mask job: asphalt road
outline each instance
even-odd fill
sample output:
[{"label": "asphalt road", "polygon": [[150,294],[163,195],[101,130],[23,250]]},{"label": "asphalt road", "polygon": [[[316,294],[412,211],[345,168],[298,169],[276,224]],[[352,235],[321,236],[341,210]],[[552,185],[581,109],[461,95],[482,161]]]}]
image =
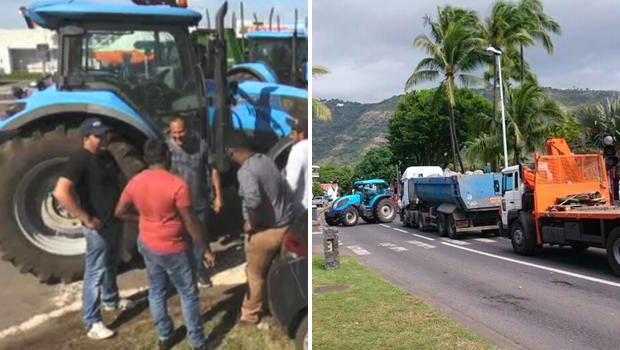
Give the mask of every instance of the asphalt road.
[{"label": "asphalt road", "polygon": [[[620,349],[620,279],[611,274],[603,250],[592,248],[582,252],[575,252],[570,248],[546,247],[542,255],[534,257],[522,257],[513,252],[510,241],[499,237],[471,234],[455,241],[439,237],[436,232],[425,232],[403,227],[398,220],[388,225],[360,223],[357,227],[339,227],[341,254],[351,255],[381,276],[411,293],[421,297],[460,323],[504,349]],[[313,228],[313,254],[321,254],[321,237],[318,226]]]}]

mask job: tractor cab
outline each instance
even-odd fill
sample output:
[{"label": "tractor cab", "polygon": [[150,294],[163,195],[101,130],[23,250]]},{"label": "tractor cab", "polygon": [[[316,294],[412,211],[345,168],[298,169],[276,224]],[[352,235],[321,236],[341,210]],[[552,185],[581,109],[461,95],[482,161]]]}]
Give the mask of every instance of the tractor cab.
[{"label": "tractor cab", "polygon": [[302,32],[256,31],[248,33],[247,37],[249,61],[256,62],[264,62],[273,69],[280,83],[300,87],[307,87],[307,76],[308,44],[306,32]]}]

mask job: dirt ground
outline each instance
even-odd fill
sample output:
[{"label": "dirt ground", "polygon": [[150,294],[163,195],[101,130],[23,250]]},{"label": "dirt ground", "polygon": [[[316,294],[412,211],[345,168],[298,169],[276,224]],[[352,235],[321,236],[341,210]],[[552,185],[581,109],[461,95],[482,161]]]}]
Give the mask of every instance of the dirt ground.
[{"label": "dirt ground", "polygon": [[[97,341],[87,338],[83,329],[81,313],[75,313],[59,318],[25,334],[20,334],[0,343],[0,348],[7,350],[53,350],[136,350],[157,348],[157,336],[148,307],[148,292],[144,291],[130,298],[138,303],[135,308],[124,312],[104,313],[104,323],[110,328],[117,331],[117,335],[110,339]],[[237,325],[238,314],[246,288],[245,283],[237,285],[222,285],[201,291],[202,319],[209,342],[209,349],[257,349],[294,350],[294,343],[280,329],[275,319],[269,317],[259,326]],[[174,349],[191,349],[185,335],[186,330],[184,326],[179,296],[172,294],[168,301],[169,314],[174,319],[177,344]]]}]

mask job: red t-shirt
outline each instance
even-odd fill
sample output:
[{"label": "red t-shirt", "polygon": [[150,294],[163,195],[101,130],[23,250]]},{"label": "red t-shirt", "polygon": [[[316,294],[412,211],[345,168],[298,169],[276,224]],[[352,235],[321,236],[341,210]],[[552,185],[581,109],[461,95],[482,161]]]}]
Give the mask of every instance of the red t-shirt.
[{"label": "red t-shirt", "polygon": [[139,213],[139,237],[146,246],[154,252],[160,254],[173,254],[182,252],[188,249],[189,237],[186,233],[178,208],[188,207],[192,205],[187,184],[180,178],[164,170],[146,170],[135,176],[128,184],[121,195],[120,202],[133,203]]}]

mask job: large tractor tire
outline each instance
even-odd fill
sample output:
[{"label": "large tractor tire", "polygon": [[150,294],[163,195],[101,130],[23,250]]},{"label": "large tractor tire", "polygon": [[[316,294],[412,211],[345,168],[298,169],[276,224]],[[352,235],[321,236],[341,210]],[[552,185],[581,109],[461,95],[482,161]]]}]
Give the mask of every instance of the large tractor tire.
[{"label": "large tractor tire", "polygon": [[[0,145],[0,243],[3,260],[10,261],[24,273],[33,273],[43,282],[56,282],[61,280],[67,283],[82,278],[84,271],[85,242],[80,222],[71,216],[56,200],[52,195],[57,180],[70,155],[81,148],[82,139],[78,129],[68,129],[59,125],[55,130],[45,131],[35,131],[27,137],[17,137]],[[135,172],[141,162],[137,152],[133,152],[131,146],[121,142],[110,145],[110,151],[118,162],[121,171],[127,172],[121,181],[125,181],[132,176],[131,169]],[[128,261],[135,252],[137,225],[126,225],[121,260]]]},{"label": "large tractor tire", "polygon": [[344,226],[353,226],[357,224],[358,220],[359,217],[358,212],[355,207],[348,207],[348,208],[344,210],[342,214],[341,221]]},{"label": "large tractor tire", "polygon": [[393,201],[388,198],[384,198],[378,202],[375,206],[374,211],[375,217],[379,222],[386,223],[391,223],[396,216],[396,207]]}]

